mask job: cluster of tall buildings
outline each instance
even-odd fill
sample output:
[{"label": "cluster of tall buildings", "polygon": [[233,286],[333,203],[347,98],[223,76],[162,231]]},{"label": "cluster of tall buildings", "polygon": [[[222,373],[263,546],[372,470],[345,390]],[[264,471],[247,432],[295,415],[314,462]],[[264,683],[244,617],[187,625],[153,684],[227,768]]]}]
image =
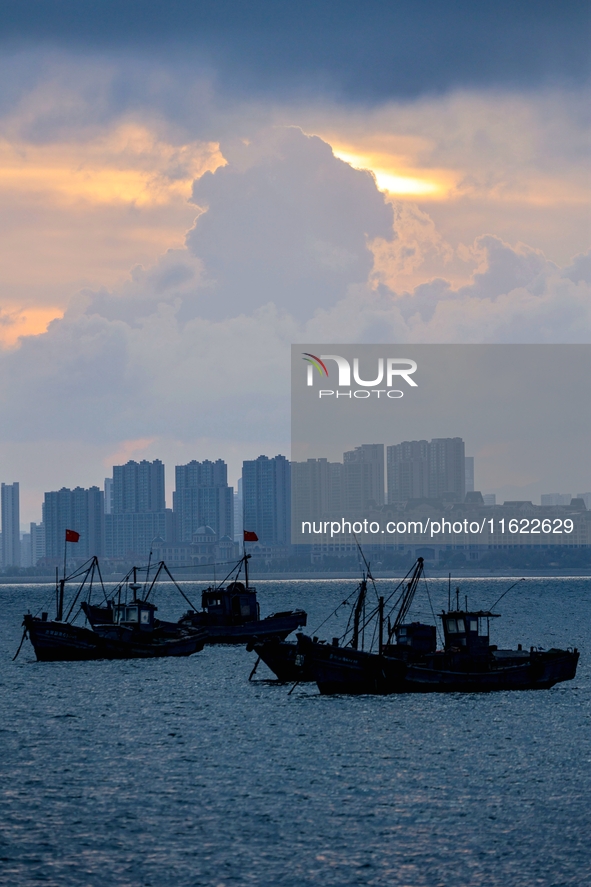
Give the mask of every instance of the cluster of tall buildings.
[{"label": "cluster of tall buildings", "polygon": [[378,508],[386,504],[399,504],[412,499],[439,499],[452,502],[463,502],[467,491],[474,491],[474,458],[465,456],[464,440],[457,438],[410,441],[386,447],[382,444],[366,444],[344,453],[342,462],[329,462],[325,459],[310,459],[305,462],[292,464],[293,480],[294,519],[298,521],[307,515],[341,514],[346,517],[366,514],[369,508]]},{"label": "cluster of tall buildings", "polygon": [[[150,552],[172,564],[207,563],[237,555],[243,529],[257,534],[259,553],[280,556],[290,553],[292,521],[310,520],[310,516],[335,515],[357,519],[372,510],[399,506],[412,500],[434,500],[450,503],[469,502],[472,495],[485,505],[495,505],[495,494],[474,493],[474,457],[466,456],[464,441],[460,437],[407,441],[390,446],[367,443],[344,453],[342,463],[321,458],[291,463],[282,455],[245,461],[236,491],[228,482],[227,466],[224,460],[193,462],[176,466],[172,508],[166,508],[165,465],[159,460],[130,461],[113,467],[112,477],[105,479],[104,488],[64,488],[44,494],[42,523],[30,523],[30,533],[20,533],[19,483],[1,484],[1,567],[49,565],[63,560],[66,528],[79,533],[79,542],[71,546],[71,555],[81,559],[96,555],[117,562],[146,558]],[[542,505],[570,504],[571,494],[542,494]],[[577,494],[590,509],[591,494]]]},{"label": "cluster of tall buildings", "polygon": [[150,550],[172,562],[195,563],[237,555],[243,525],[256,534],[262,546],[276,548],[290,544],[290,463],[283,455],[272,458],[264,456],[243,463],[243,475],[236,491],[228,484],[227,465],[222,459],[176,465],[172,508],[166,508],[165,485],[165,466],[160,460],[131,462],[113,467],[113,476],[105,479],[104,488],[65,488],[45,493],[40,524],[31,523],[29,533],[20,534],[19,484],[2,484],[2,566],[27,566],[57,563],[63,559],[66,529],[75,530],[79,535],[78,543],[70,545],[68,556],[87,558],[94,555],[117,561],[148,557]]}]

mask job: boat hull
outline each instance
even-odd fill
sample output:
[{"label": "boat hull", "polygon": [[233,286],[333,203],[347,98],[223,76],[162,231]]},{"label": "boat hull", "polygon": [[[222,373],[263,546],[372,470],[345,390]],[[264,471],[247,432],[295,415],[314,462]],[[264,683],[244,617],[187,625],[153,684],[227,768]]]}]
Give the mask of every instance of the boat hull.
[{"label": "boat hull", "polygon": [[492,661],[476,663],[463,662],[451,667],[434,667],[427,662],[409,662],[393,656],[372,654],[351,649],[319,644],[300,636],[299,643],[322,695],[351,694],[355,695],[370,694],[386,695],[404,693],[484,692],[518,690],[548,689],[558,683],[575,678],[579,655],[577,651],[553,650],[528,654],[521,663],[506,665]]},{"label": "boat hull", "polygon": [[187,632],[176,638],[155,638],[144,640],[140,638],[117,636],[115,628],[110,627],[109,636],[102,636],[94,630],[62,622],[43,620],[27,615],[23,621],[34,649],[37,660],[45,662],[66,661],[80,661],[151,658],[157,658],[173,656],[189,656],[203,649],[205,638],[205,632]]},{"label": "boat hull", "polygon": [[225,620],[218,621],[206,613],[199,612],[183,618],[183,624],[201,628],[207,630],[206,644],[245,644],[261,642],[270,639],[284,640],[291,633],[298,628],[306,624],[307,616],[304,611],[297,610],[286,614],[273,615],[261,620],[251,621],[238,624],[230,624]]},{"label": "boat hull", "polygon": [[250,645],[249,649],[253,649],[260,658],[281,682],[310,682],[315,680],[313,671],[307,666],[305,656],[299,649],[296,643],[273,639],[262,643],[257,643]]}]

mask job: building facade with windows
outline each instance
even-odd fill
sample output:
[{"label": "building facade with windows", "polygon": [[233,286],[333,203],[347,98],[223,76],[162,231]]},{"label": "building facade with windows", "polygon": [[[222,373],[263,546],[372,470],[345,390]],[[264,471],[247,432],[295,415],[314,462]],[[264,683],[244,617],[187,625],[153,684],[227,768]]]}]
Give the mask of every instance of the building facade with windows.
[{"label": "building facade with windows", "polygon": [[175,467],[175,490],[173,494],[173,508],[175,524],[175,538],[177,542],[190,543],[198,528],[204,526],[213,528],[218,538],[234,536],[234,492],[227,482],[227,465],[223,460],[219,459],[214,462],[207,460],[200,462],[195,460]]},{"label": "building facade with windows", "polygon": [[2,483],[0,496],[1,510],[1,530],[2,534],[1,545],[2,567],[20,567],[20,503],[19,482],[10,484]]},{"label": "building facade with windows", "polygon": [[289,546],[291,541],[291,467],[289,462],[282,454],[272,458],[262,455],[255,460],[244,461],[242,473],[243,513],[243,526],[245,531],[254,531],[257,535],[260,543],[269,546]]},{"label": "building facade with windows", "polygon": [[46,492],[44,498],[45,557],[54,560],[64,558],[65,529],[73,530],[80,534],[78,543],[70,543],[69,554],[77,558],[100,557],[105,554],[105,533],[104,492],[95,486],[87,489],[77,487],[73,489],[63,488],[58,491]]}]

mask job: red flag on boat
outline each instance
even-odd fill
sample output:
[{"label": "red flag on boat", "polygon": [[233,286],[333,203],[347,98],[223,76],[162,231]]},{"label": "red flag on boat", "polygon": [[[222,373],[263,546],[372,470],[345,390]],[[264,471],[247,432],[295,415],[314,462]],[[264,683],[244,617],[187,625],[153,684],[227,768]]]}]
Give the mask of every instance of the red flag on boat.
[{"label": "red flag on boat", "polygon": [[254,531],[250,531],[244,530],[244,541],[254,542],[258,541],[258,537],[256,533]]},{"label": "red flag on boat", "polygon": [[65,534],[65,541],[69,542],[78,543],[80,536],[80,534],[74,530],[66,529]]}]

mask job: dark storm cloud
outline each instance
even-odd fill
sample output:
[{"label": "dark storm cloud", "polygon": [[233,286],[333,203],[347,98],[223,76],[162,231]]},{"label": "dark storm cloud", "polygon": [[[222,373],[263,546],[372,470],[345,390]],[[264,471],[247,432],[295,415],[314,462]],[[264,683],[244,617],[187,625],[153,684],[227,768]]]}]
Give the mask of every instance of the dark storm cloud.
[{"label": "dark storm cloud", "polygon": [[303,0],[287,3],[270,0],[200,2],[196,0],[102,0],[86,4],[75,0],[5,0],[0,11],[0,39],[13,47],[42,43],[76,51],[136,52],[176,64],[187,64],[212,72],[219,84],[235,93],[285,94],[286,90],[298,92],[323,91],[354,99],[377,100],[443,91],[456,87],[504,86],[531,87],[547,82],[583,82],[589,75],[590,4],[577,0],[480,3],[468,0],[453,3],[418,0],[361,3],[357,0]]}]

